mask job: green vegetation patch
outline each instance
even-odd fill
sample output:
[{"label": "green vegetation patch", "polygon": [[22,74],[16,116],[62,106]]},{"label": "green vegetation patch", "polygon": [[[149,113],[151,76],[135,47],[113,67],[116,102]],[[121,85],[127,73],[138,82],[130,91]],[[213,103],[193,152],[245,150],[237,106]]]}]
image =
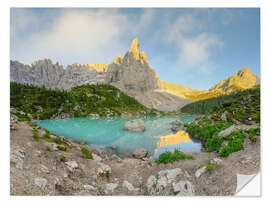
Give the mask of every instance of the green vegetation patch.
[{"label": "green vegetation patch", "polygon": [[[50,89],[43,87],[38,87],[36,86],[11,82],[10,85],[10,106],[18,111],[15,115],[18,116],[19,121],[28,121],[31,119],[26,115],[31,115],[35,119],[41,120],[50,119],[57,117],[61,117],[62,115],[70,117],[87,117],[93,114],[97,114],[101,116],[120,116],[121,114],[125,114],[153,116],[157,114],[158,110],[150,109],[141,104],[134,98],[127,95],[117,88],[113,86],[105,84],[99,85],[84,85],[75,87],[68,91],[66,90]],[[22,112],[23,114],[17,113]]]},{"label": "green vegetation patch", "polygon": [[60,159],[62,162],[67,162],[69,160],[63,155],[62,156],[61,154]]},{"label": "green vegetation patch", "polygon": [[232,153],[240,150],[243,149],[243,143],[247,135],[245,134],[243,130],[238,130],[233,132],[224,138],[228,141],[227,145],[224,146],[219,153],[219,156],[223,157],[227,157]]},{"label": "green vegetation patch", "polygon": [[33,138],[37,141],[41,140],[40,139],[40,138],[37,133],[37,129],[35,128],[32,130]]},{"label": "green vegetation patch", "polygon": [[92,153],[88,148],[84,147],[81,149],[81,150],[84,156],[88,159],[93,159]]},{"label": "green vegetation patch", "polygon": [[190,155],[188,155],[178,150],[174,150],[174,152],[172,152],[168,151],[163,153],[159,155],[159,158],[155,160],[155,163],[159,164],[163,163],[165,163],[163,164],[172,163],[176,161],[187,159],[192,159],[194,158]]},{"label": "green vegetation patch", "polygon": [[208,164],[201,164],[198,168],[206,167],[208,170],[211,170],[218,167],[219,165],[220,164],[212,163],[209,162]]},{"label": "green vegetation patch", "polygon": [[198,123],[199,124],[193,123],[185,125],[186,127],[186,131],[191,135],[198,139],[202,140],[206,151],[208,152],[217,151],[221,145],[224,139],[223,137],[218,136],[218,133],[224,130],[232,125],[232,123],[223,121],[216,122],[215,124],[212,124],[211,120],[202,118]]},{"label": "green vegetation patch", "polygon": [[247,118],[244,116],[248,115],[255,121],[260,124],[260,88],[253,88],[242,91],[237,91],[230,94],[208,99],[195,102],[188,104],[181,108],[181,113],[200,114],[204,114],[215,113],[215,119],[220,121],[221,116],[220,112],[224,112],[225,110],[229,113],[226,120],[237,120],[241,122]]},{"label": "green vegetation patch", "polygon": [[67,150],[67,146],[62,144],[63,145],[58,145],[57,148],[62,151],[66,151]]}]

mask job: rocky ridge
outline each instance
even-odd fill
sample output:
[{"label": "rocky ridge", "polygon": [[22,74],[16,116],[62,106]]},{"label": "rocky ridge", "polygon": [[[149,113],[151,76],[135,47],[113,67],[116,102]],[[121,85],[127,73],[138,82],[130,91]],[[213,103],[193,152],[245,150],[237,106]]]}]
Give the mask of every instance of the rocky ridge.
[{"label": "rocky ridge", "polygon": [[39,60],[29,65],[25,65],[17,61],[10,61],[10,80],[13,82],[36,85],[40,87],[43,86],[49,88],[68,89],[85,84],[110,84],[119,88],[127,94],[136,98],[142,104],[149,108],[154,108],[163,111],[172,111],[180,108],[191,101],[159,90],[158,81],[158,75],[150,65],[147,58],[145,51],[140,51],[138,40],[136,37],[132,42],[130,50],[126,53],[124,57],[117,55],[111,64],[97,63],[82,64],[76,63],[69,65],[64,70],[63,66],[58,63],[53,64],[50,59]]}]

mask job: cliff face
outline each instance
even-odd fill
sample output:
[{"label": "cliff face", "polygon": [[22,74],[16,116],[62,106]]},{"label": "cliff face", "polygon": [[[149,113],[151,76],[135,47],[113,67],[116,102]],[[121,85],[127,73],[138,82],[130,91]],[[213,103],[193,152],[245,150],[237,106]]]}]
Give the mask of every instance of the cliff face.
[{"label": "cliff face", "polygon": [[106,77],[106,82],[114,85],[118,87],[123,90],[132,94],[148,92],[158,88],[158,79],[156,78],[156,74],[154,70],[150,66],[147,59],[145,52],[140,52],[139,47],[138,40],[134,39],[132,43],[131,48],[125,55],[123,59],[118,56],[115,58],[114,63],[110,64],[108,70]]},{"label": "cliff face", "polygon": [[25,65],[19,62],[15,61],[10,61],[10,78],[11,82],[15,82],[27,84],[32,84],[38,86],[44,86],[50,88],[69,89],[73,87],[85,84],[100,84],[105,82],[105,76],[106,72],[101,71],[103,67],[91,65],[84,65],[76,64],[70,65],[65,69],[57,63],[54,65],[50,59],[46,59],[37,61],[30,65]]}]

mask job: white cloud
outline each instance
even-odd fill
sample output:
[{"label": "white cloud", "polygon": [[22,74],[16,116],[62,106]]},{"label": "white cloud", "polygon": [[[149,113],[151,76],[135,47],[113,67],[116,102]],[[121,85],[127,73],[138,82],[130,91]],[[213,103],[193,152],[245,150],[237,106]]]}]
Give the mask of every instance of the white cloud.
[{"label": "white cloud", "polygon": [[[48,29],[40,29],[39,31],[29,32],[29,36],[16,44],[16,48],[23,56],[25,58],[30,60],[34,56],[37,58],[42,58],[46,57],[54,59],[61,58],[64,56],[70,56],[72,60],[78,60],[87,58],[87,53],[89,56],[89,63],[96,57],[107,54],[111,60],[116,52],[115,51],[116,47],[121,49],[121,36],[126,32],[127,18],[116,10],[110,8],[110,12],[103,9],[93,10],[75,10],[68,9],[55,16],[52,23]],[[16,19],[16,25],[18,24],[21,26],[16,26],[16,29],[21,29],[21,32],[31,25],[35,27],[37,15],[27,11],[28,12],[20,12],[20,19]],[[114,54],[109,51],[114,49]],[[39,21],[37,22],[41,23],[44,21]],[[25,49],[24,53],[21,52]],[[72,63],[70,60],[68,63]]]},{"label": "white cloud", "polygon": [[[12,57],[25,63],[30,63],[37,59],[46,58],[50,58],[54,61],[60,61],[60,63],[69,64],[76,62],[84,63],[93,62],[101,62],[110,63],[116,54],[124,54],[130,45],[131,38],[144,35],[146,39],[150,40],[154,43],[164,44],[169,43],[176,48],[179,60],[178,65],[181,69],[190,70],[196,68],[202,72],[206,72],[212,70],[214,65],[212,58],[217,49],[223,48],[223,43],[216,34],[206,32],[208,21],[201,20],[196,13],[181,14],[178,18],[173,19],[174,15],[157,9],[142,9],[139,15],[130,15],[121,12],[117,9],[51,9],[43,10],[39,13],[30,9],[13,9],[12,24],[16,29],[11,29],[12,45]],[[13,37],[13,33],[19,33],[17,37]]]},{"label": "white cloud", "polygon": [[212,33],[203,32],[204,29],[207,28],[207,24],[203,20],[199,20],[196,15],[188,14],[179,17],[175,22],[170,25],[168,29],[170,30],[170,35],[167,36],[167,40],[173,43],[176,47],[178,51],[179,59],[178,65],[184,70],[192,70],[195,68],[203,72],[209,72],[213,70],[214,64],[212,58],[213,54],[219,49],[221,49],[224,45],[223,41],[216,35]]},{"label": "white cloud", "polygon": [[215,51],[216,48],[222,48],[224,43],[220,41],[217,37],[217,36],[205,33],[203,33],[191,38],[182,38],[181,42],[179,42],[180,54],[180,60],[181,60],[188,65],[193,66],[201,65],[210,60],[212,55]]}]

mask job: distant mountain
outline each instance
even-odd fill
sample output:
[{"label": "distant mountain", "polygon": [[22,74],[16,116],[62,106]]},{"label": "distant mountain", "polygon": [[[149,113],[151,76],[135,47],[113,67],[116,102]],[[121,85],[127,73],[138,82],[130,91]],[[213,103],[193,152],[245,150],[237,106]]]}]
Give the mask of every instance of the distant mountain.
[{"label": "distant mountain", "polygon": [[245,67],[240,70],[232,76],[227,78],[226,79],[221,81],[208,90],[200,90],[194,89],[190,87],[180,85],[175,83],[171,83],[164,81],[159,80],[159,88],[164,91],[183,98],[189,99],[195,101],[202,100],[210,98],[217,97],[222,95],[229,94],[235,91],[244,90],[248,89],[256,85],[260,84],[260,80],[255,74],[251,72],[249,68]]},{"label": "distant mountain", "polygon": [[159,79],[158,75],[148,62],[147,56],[145,51],[140,51],[138,40],[136,37],[132,42],[130,50],[123,56],[117,55],[111,64],[99,63],[93,63],[83,64],[75,63],[68,65],[65,69],[57,61],[54,65],[50,59],[39,60],[29,65],[25,65],[17,61],[10,61],[10,81],[25,84],[32,84],[40,87],[44,86],[49,88],[66,89],[86,84],[110,84],[119,88],[129,95],[134,97],[140,102],[149,108],[154,108],[163,111],[172,111],[180,108],[184,105],[193,101],[201,100],[231,93],[236,90],[245,90],[259,83],[259,78],[255,75],[247,68],[242,69],[234,75],[220,82],[208,90],[198,90],[190,87],[164,81]]},{"label": "distant mountain", "polygon": [[232,75],[234,76],[229,77],[226,79],[221,81],[217,84],[213,86],[209,91],[222,90],[223,92],[230,93],[236,90],[244,90],[253,87],[257,82],[258,84],[259,79],[255,74],[251,72],[251,70],[247,67],[240,69],[236,74]]}]

